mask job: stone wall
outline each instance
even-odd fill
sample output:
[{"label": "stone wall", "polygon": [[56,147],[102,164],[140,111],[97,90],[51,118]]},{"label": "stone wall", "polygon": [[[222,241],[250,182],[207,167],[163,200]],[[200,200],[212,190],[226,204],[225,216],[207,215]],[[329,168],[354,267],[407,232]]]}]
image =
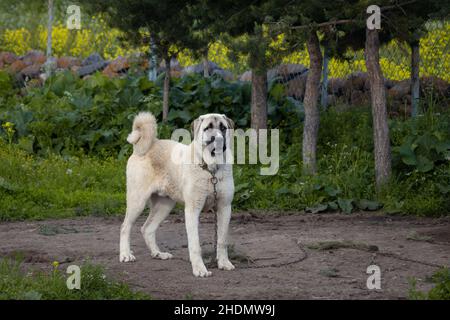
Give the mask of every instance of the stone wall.
[{"label": "stone wall", "polygon": [[[144,72],[148,69],[148,59],[142,55],[137,55],[126,57],[119,57],[111,61],[104,60],[100,55],[94,54],[82,60],[74,57],[60,57],[48,62],[43,52],[33,50],[22,56],[17,56],[9,52],[0,52],[0,69],[7,70],[18,82],[27,82],[27,85],[41,85],[45,78],[45,69],[48,65],[57,72],[63,70],[70,70],[82,78],[99,71],[109,77],[117,77],[132,70]],[[344,78],[330,78],[327,89],[329,105],[343,105],[358,106],[370,104],[370,88],[367,73],[355,72]],[[287,95],[300,100],[304,98],[308,68],[299,64],[282,64],[269,70],[267,74],[269,81],[277,81],[285,85]],[[411,101],[410,79],[399,81],[386,79],[387,99],[391,114],[402,110],[410,113]],[[432,77],[424,77],[420,78],[421,97],[427,96],[431,91],[435,100],[448,104],[450,95],[450,84],[440,78]],[[175,58],[171,63],[171,77],[181,77],[187,74],[196,73],[203,74],[204,63],[200,63],[196,65],[185,67],[181,66]],[[208,70],[211,75],[218,74],[227,80],[251,81],[251,71],[247,71],[237,78],[230,72],[221,68],[213,62],[208,62]],[[165,68],[163,62],[158,68],[159,73],[163,72]]]}]

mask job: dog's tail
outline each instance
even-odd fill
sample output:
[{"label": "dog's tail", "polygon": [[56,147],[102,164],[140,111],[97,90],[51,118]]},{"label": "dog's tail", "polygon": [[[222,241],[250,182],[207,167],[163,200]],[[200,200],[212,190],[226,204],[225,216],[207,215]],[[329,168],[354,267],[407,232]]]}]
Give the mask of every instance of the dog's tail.
[{"label": "dog's tail", "polygon": [[133,127],[132,132],[128,136],[127,141],[131,144],[133,144],[134,153],[141,156],[146,154],[149,150],[156,138],[157,130],[157,125],[155,117],[149,112],[140,112],[135,118],[133,122]]}]

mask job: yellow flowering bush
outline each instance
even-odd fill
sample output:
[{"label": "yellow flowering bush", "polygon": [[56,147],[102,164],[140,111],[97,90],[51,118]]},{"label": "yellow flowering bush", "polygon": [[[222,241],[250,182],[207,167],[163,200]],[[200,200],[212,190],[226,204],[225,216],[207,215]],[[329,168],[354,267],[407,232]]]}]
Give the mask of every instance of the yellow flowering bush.
[{"label": "yellow flowering bush", "polygon": [[[83,28],[79,30],[68,30],[64,24],[55,24],[52,29],[52,54],[57,57],[66,55],[84,58],[95,52],[99,53],[106,59],[113,59],[119,56],[124,56],[139,51],[143,52],[145,48],[125,48],[121,41],[123,34],[120,30],[109,28],[101,18],[93,17],[91,24],[88,28]],[[46,26],[40,25],[34,33],[24,28],[11,30],[7,28],[0,38],[0,45],[3,50],[12,52],[18,55],[22,55],[32,49],[46,50],[47,38],[48,32]],[[31,43],[37,43],[37,47],[32,48]]]},{"label": "yellow flowering bush", "polygon": [[10,51],[18,55],[22,55],[33,48],[30,47],[31,39],[31,34],[27,29],[23,28],[12,30],[6,29],[0,39],[1,47],[6,51]]},{"label": "yellow flowering bush", "polygon": [[8,141],[9,144],[13,143],[12,142],[13,137],[15,132],[14,125],[12,122],[6,122],[2,124],[2,127],[6,134]]},{"label": "yellow flowering bush", "polygon": [[[53,55],[58,56],[69,55],[84,58],[96,51],[107,59],[113,59],[119,56],[125,56],[133,53],[149,51],[146,46],[136,47],[124,45],[121,41],[124,35],[121,31],[109,28],[101,17],[93,17],[88,28],[83,28],[79,30],[68,30],[63,24],[56,24],[52,29]],[[420,40],[421,70],[421,76],[436,76],[450,82],[450,22],[442,22],[428,25],[430,31]],[[400,80],[410,77],[410,48],[406,45],[394,40],[380,48],[380,64],[385,77],[396,80]],[[46,50],[47,29],[43,26],[39,26],[36,33],[23,28],[12,30],[7,29],[0,37],[0,45],[3,50],[11,51],[18,55],[22,55],[32,49]],[[363,50],[355,52],[350,50],[344,55],[349,58],[345,60],[332,58],[329,63],[329,77],[345,77],[355,71],[366,71]],[[248,69],[245,56],[239,54],[236,61],[232,61],[229,56],[230,50],[220,41],[216,41],[210,45],[208,58],[223,68],[238,73]],[[309,66],[309,56],[307,51],[304,47],[288,55],[281,54],[282,58],[278,58],[281,63],[291,63]],[[280,35],[269,45],[270,49],[268,54],[272,60],[277,61],[277,51],[282,52],[286,49],[283,42],[284,36]],[[185,50],[178,54],[178,60],[182,66],[192,65],[200,62],[191,52]],[[37,43],[39,48],[32,48],[32,43]]]},{"label": "yellow flowering bush", "polygon": [[[446,22],[440,25],[432,26],[427,34],[421,39],[420,44],[421,68],[420,67],[421,76],[436,76],[450,82],[450,23]],[[393,40],[380,49],[380,64],[385,77],[394,80],[402,80],[410,77],[410,48],[397,40]],[[365,63],[363,50],[355,51],[350,50],[344,55],[349,59],[341,59],[331,58],[329,62],[329,77],[334,78],[341,77],[345,77],[354,72],[360,71],[365,72],[367,71]],[[236,63],[231,61],[228,57],[229,50],[222,42],[218,41],[212,44],[209,51],[209,59],[219,65],[223,68],[231,70],[238,70],[243,68],[236,68]],[[309,55],[305,47],[281,58],[281,63],[285,63],[302,64],[309,67]],[[179,60],[182,65],[189,65],[199,63],[186,51],[179,55]],[[272,49],[286,50],[283,46],[283,36],[281,35],[269,45]],[[244,56],[239,58],[239,64],[245,64]]]}]

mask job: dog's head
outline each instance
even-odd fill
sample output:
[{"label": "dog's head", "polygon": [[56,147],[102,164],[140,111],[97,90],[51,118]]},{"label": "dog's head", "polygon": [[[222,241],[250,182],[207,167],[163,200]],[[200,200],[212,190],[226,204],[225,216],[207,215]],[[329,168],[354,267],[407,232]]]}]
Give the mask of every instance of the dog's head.
[{"label": "dog's head", "polygon": [[214,160],[218,157],[222,157],[225,151],[230,149],[229,145],[231,138],[230,130],[234,128],[234,122],[223,114],[216,114],[212,113],[201,116],[194,121],[191,126],[193,136],[197,147],[201,147],[203,158],[206,163],[217,162]]}]

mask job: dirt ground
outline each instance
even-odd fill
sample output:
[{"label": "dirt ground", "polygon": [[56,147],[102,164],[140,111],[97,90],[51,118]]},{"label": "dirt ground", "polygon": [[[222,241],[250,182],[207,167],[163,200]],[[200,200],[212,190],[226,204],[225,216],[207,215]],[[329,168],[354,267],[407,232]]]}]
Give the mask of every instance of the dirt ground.
[{"label": "dirt ground", "polygon": [[[149,293],[157,299],[407,299],[410,277],[416,277],[418,289],[425,290],[431,288],[429,277],[439,266],[450,266],[450,217],[436,219],[389,216],[377,213],[358,213],[350,215],[334,214],[319,215],[292,213],[250,213],[234,213],[230,229],[231,257],[237,269],[233,271],[223,271],[210,267],[213,277],[200,279],[193,277],[188,259],[187,240],[182,214],[173,214],[162,225],[158,231],[157,238],[161,248],[170,251],[175,257],[171,260],[152,259],[139,230],[146,217],[140,218],[132,233],[132,248],[137,259],[135,263],[119,263],[119,230],[122,217],[84,217],[72,219],[0,223],[0,256],[10,256],[20,252],[25,258],[25,265],[50,270],[52,261],[59,261],[62,268],[88,260],[104,266],[111,277],[128,283],[132,288]],[[213,220],[210,214],[204,214],[201,221],[200,232],[204,256],[212,251],[213,229]],[[366,285],[367,277],[366,270],[371,263],[381,267],[381,290],[369,290]]]}]

